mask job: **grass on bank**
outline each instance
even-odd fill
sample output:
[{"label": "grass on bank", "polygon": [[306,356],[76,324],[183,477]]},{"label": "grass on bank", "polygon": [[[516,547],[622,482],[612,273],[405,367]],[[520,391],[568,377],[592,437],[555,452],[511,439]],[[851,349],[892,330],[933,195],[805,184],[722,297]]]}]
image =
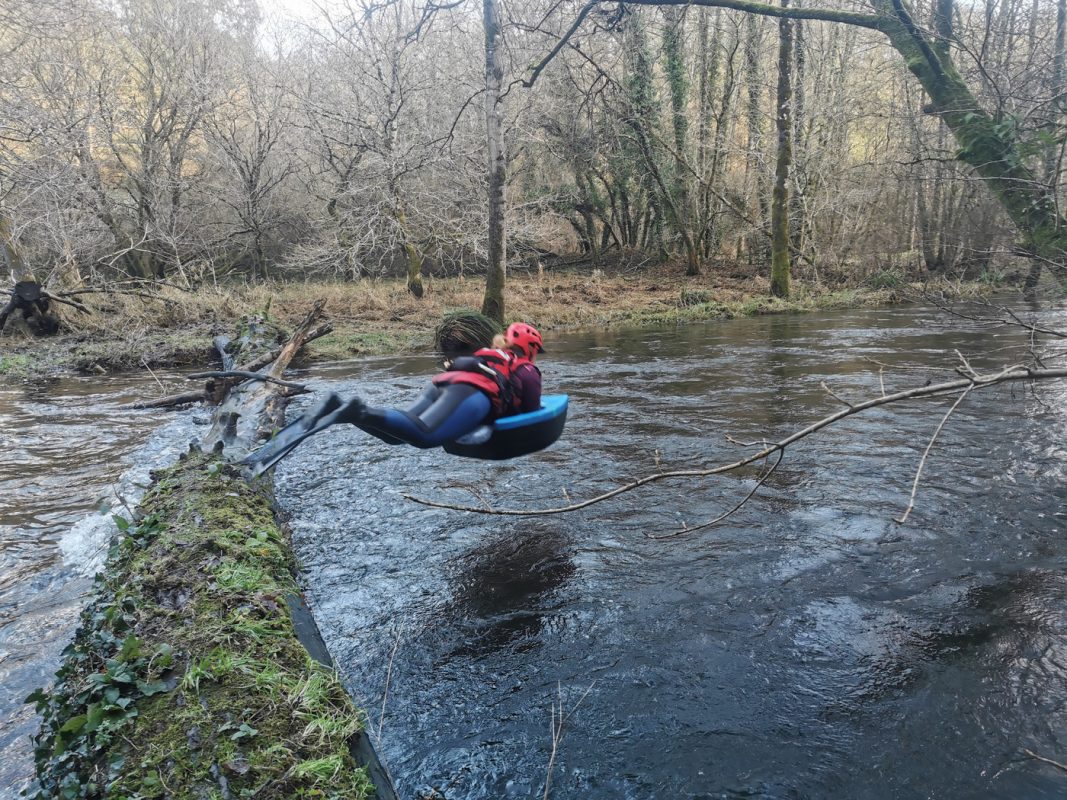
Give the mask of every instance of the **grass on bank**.
[{"label": "grass on bank", "polygon": [[[50,339],[20,339],[11,334],[0,335],[0,374],[18,376],[69,368],[86,373],[205,364],[213,360],[212,336],[232,331],[234,320],[263,311],[287,328],[296,325],[317,298],[324,297],[334,332],[310,344],[302,358],[309,361],[337,360],[355,356],[413,352],[430,348],[435,325],[451,310],[480,307],[485,279],[478,277],[426,278],[424,298],[413,298],[401,280],[368,280],[322,283],[274,283],[202,287],[194,293],[162,286],[155,301],[128,295],[83,295],[92,312],[89,316],[61,308],[68,334]],[[597,271],[510,275],[506,297],[509,318],[529,320],[544,332],[598,328],[668,325],[703,320],[822,309],[882,305],[916,295],[921,287],[894,279],[857,287],[829,288],[797,283],[789,301],[770,297],[768,280],[760,276],[682,278],[676,271],[665,268],[613,274]],[[925,287],[952,296],[989,291],[989,285],[947,282]]]},{"label": "grass on bank", "polygon": [[373,795],[369,780],[350,755],[349,740],[361,727],[363,717],[353,706],[334,672],[313,661],[297,639],[285,597],[295,591],[293,558],[287,538],[274,519],[268,487],[252,487],[232,469],[196,454],[160,474],[140,507],[144,516],[136,523],[120,522],[126,532],[115,544],[52,689],[33,695],[44,721],[35,746],[40,798],[326,798],[362,800]]}]

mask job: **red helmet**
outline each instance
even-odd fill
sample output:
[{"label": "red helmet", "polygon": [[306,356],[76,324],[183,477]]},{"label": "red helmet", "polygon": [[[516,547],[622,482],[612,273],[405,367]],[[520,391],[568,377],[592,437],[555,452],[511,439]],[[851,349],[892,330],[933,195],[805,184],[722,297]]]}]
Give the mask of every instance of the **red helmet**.
[{"label": "red helmet", "polygon": [[527,358],[533,360],[536,354],[544,351],[541,334],[533,327],[523,322],[515,322],[508,327],[505,334],[505,341],[509,347],[516,347],[523,352]]}]

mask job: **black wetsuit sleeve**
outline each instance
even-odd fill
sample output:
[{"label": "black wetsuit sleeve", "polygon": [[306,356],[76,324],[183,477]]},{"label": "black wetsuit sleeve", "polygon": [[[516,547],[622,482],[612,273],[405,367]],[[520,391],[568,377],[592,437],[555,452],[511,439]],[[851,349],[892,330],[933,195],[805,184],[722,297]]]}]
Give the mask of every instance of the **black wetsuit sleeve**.
[{"label": "black wetsuit sleeve", "polygon": [[451,365],[447,368],[451,371],[482,372],[480,366],[482,362],[479,358],[472,356],[461,356],[452,360]]}]

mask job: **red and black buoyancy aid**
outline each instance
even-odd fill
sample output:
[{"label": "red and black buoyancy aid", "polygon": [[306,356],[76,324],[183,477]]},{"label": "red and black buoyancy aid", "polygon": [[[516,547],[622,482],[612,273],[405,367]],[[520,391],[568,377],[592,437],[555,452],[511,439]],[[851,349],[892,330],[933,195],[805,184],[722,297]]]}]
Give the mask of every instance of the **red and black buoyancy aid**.
[{"label": "red and black buoyancy aid", "polygon": [[518,367],[528,364],[538,369],[529,359],[522,355],[509,350],[482,348],[472,354],[477,363],[466,369],[455,368],[433,377],[432,382],[437,386],[462,383],[474,386],[489,396],[493,405],[493,417],[508,416],[519,412],[521,405],[520,385],[515,373]]}]

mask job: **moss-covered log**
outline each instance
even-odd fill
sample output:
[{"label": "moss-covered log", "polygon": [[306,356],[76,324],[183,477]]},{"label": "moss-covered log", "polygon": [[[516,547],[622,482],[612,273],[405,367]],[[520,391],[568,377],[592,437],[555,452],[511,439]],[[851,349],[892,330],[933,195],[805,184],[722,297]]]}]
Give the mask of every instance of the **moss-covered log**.
[{"label": "moss-covered log", "polygon": [[506,246],[506,165],[503,111],[503,96],[504,60],[502,54],[502,27],[496,0],[483,0],[483,25],[485,38],[485,112],[487,135],[488,165],[488,253],[487,278],[481,313],[502,324],[505,318]]},{"label": "moss-covered log", "polygon": [[40,798],[363,798],[375,796],[366,773],[353,759],[349,745],[363,723],[334,672],[313,660],[297,638],[287,598],[297,594],[294,559],[286,533],[275,520],[269,483],[250,484],[231,466],[196,452],[157,476],[136,520],[118,522],[123,532],[114,542],[106,569],[97,580],[96,592],[51,690],[35,693],[44,724],[35,742]]}]

